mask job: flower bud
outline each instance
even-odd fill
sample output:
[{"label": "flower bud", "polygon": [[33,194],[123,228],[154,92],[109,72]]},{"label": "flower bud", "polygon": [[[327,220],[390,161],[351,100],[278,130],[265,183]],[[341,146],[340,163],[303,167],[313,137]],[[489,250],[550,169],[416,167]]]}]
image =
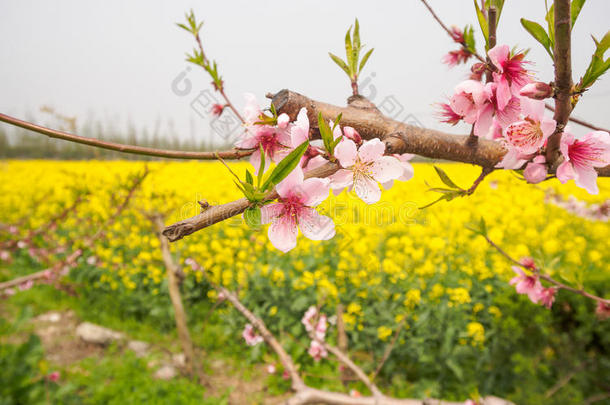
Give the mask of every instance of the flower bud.
[{"label": "flower bud", "polygon": [[520,90],[520,95],[526,97],[538,100],[542,100],[551,97],[553,93],[553,88],[549,84],[541,82],[534,82],[526,85]]},{"label": "flower bud", "polygon": [[531,270],[536,270],[536,268],[537,268],[533,259],[534,258],[529,257],[525,257],[521,259],[520,262],[522,265],[523,266]]}]

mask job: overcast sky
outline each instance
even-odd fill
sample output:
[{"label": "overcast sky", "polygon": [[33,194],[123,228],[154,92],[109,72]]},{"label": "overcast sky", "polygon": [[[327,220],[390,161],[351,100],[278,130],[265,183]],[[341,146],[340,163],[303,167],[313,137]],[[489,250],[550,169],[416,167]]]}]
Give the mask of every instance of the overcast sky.
[{"label": "overcast sky", "polygon": [[[167,132],[170,121],[181,137],[212,137],[216,142],[221,139],[211,130],[209,116],[201,117],[190,105],[201,93],[211,89],[207,75],[195,66],[189,71],[183,55],[193,47],[192,38],[175,25],[191,7],[199,19],[204,19],[202,38],[207,55],[217,61],[229,95],[240,108],[243,104],[243,92],[253,92],[263,101],[265,93],[288,88],[322,101],[343,104],[350,91],[348,77],[326,56],[329,51],[344,57],[343,35],[356,16],[360,20],[362,42],[375,50],[360,79],[369,83],[362,91],[366,96],[375,91],[374,102],[381,103],[390,97],[400,120],[410,114],[425,126],[463,133],[465,128],[452,128],[436,122],[432,104],[443,99],[468,72],[464,66],[451,69],[439,62],[443,54],[456,47],[434,20],[419,0],[384,1],[166,1],[0,0],[0,112],[23,117],[30,114],[41,123],[54,123],[38,110],[45,104],[66,115],[75,116],[81,125],[91,118],[114,124],[123,132],[129,120],[137,127],[152,130],[159,120],[161,133]],[[552,81],[552,67],[549,57],[519,24],[520,16],[543,22],[544,0],[507,0],[498,31],[498,42],[532,50],[527,57],[535,62],[534,69],[542,81]],[[610,0],[588,0],[573,31],[573,65],[575,81],[584,72],[593,50],[592,34],[599,38],[609,29]],[[610,74],[584,96],[573,114],[610,128]],[[431,5],[448,25],[477,24],[471,0],[430,0]],[[482,38],[478,35],[478,45],[481,50]]]}]

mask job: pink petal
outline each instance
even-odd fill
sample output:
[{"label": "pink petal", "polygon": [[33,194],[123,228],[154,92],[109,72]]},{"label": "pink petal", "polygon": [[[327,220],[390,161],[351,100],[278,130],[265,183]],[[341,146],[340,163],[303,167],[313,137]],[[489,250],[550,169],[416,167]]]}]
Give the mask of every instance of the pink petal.
[{"label": "pink petal", "polygon": [[257,101],[255,96],[251,93],[244,93],[244,97],[246,101],[246,104],[244,108],[244,119],[247,123],[251,124],[257,121],[259,116],[262,112]]},{"label": "pink petal", "polygon": [[311,240],[328,240],[335,236],[335,227],[333,222],[329,217],[319,214],[314,208],[305,208],[300,210],[297,216],[299,227],[304,236]]},{"label": "pink petal", "polygon": [[381,196],[381,191],[377,182],[371,178],[367,176],[361,175],[357,175],[354,179],[354,187],[355,191],[359,198],[363,200],[366,204],[371,204],[375,203],[379,201]]},{"label": "pink petal", "polygon": [[[336,125],[334,129],[333,130],[333,139],[336,139],[342,136],[343,134],[339,125]],[[334,122],[330,121],[329,124],[330,128],[332,129],[334,125]]]},{"label": "pink petal", "polygon": [[307,115],[307,111],[304,106],[300,111],[294,124],[291,129],[290,135],[291,137],[291,144],[293,148],[295,148],[307,140],[309,136],[309,120]]},{"label": "pink petal", "polygon": [[539,100],[535,100],[527,97],[520,97],[520,103],[521,111],[524,116],[528,117],[533,120],[540,122],[544,118],[545,105],[544,101]]},{"label": "pink petal", "polygon": [[401,164],[403,171],[401,176],[397,178],[397,180],[402,181],[407,181],[411,179],[414,175],[414,169],[412,165],[410,163],[406,162],[402,162]]},{"label": "pink petal", "polygon": [[303,171],[307,172],[310,171],[314,169],[322,166],[328,162],[323,156],[319,155],[310,159],[307,164]]},{"label": "pink petal", "polygon": [[304,176],[302,169],[298,165],[293,171],[276,186],[276,190],[280,196],[280,197],[285,198],[289,197],[291,195],[302,187]]},{"label": "pink petal", "polygon": [[352,166],[355,162],[358,155],[356,144],[352,140],[344,138],[335,148],[334,152],[334,156],[338,159],[342,167],[346,168]]},{"label": "pink petal", "polygon": [[576,185],[587,190],[590,194],[595,195],[599,194],[599,189],[597,183],[597,171],[592,167],[588,167],[573,165],[573,169],[575,173],[575,181]]},{"label": "pink petal", "polygon": [[540,123],[540,127],[543,134],[543,139],[546,141],[554,132],[556,128],[556,122],[554,119],[544,118],[544,116],[542,120]]},{"label": "pink petal", "polygon": [[489,50],[487,54],[493,64],[502,72],[503,70],[502,65],[507,62],[510,52],[508,45],[496,45],[495,47]]},{"label": "pink petal", "polygon": [[287,252],[295,247],[298,231],[295,219],[291,216],[284,215],[276,219],[269,227],[268,234],[269,239],[273,246],[282,251]]},{"label": "pink petal", "polygon": [[[249,160],[253,167],[256,174],[258,174],[258,170],[260,166],[261,160],[260,149],[256,149],[251,155]],[[266,160],[266,167],[267,165],[267,158]]]},{"label": "pink petal", "polygon": [[342,190],[346,187],[352,186],[354,175],[352,171],[344,169],[339,169],[338,171],[329,177],[331,181],[330,186],[333,190]]},{"label": "pink petal", "polygon": [[403,168],[399,160],[394,157],[390,156],[383,156],[376,160],[370,167],[370,171],[373,178],[379,182],[383,183],[391,180],[396,179],[403,174]]},{"label": "pink petal", "polygon": [[246,149],[251,149],[259,146],[259,142],[260,142],[256,133],[256,128],[248,127],[239,140],[236,141],[235,146],[239,148]]},{"label": "pink petal", "polygon": [[572,165],[569,161],[565,161],[561,163],[557,169],[556,174],[558,180],[563,184],[564,184],[568,181],[575,178],[575,174]]},{"label": "pink petal", "polygon": [[570,161],[569,152],[569,146],[573,144],[575,140],[574,136],[566,130],[564,130],[564,132],[561,138],[560,145],[560,149],[563,156],[566,161]]},{"label": "pink petal", "polygon": [[284,129],[287,127],[290,120],[290,117],[285,113],[283,113],[279,115],[277,119],[277,124],[278,128],[283,129]]},{"label": "pink petal", "polygon": [[330,181],[329,179],[313,178],[309,178],[304,181],[301,187],[301,191],[302,191],[304,195],[303,204],[312,207],[318,205],[328,197],[329,191]]},{"label": "pink petal", "polygon": [[265,205],[261,207],[261,223],[266,224],[270,223],[281,215],[284,207],[284,205],[280,203],[272,204]]},{"label": "pink petal", "polygon": [[492,125],[493,121],[493,107],[490,105],[488,105],[478,112],[477,120],[476,120],[474,128],[474,134],[479,137],[485,137],[488,133]]},{"label": "pink petal", "polygon": [[374,162],[380,159],[383,155],[385,151],[385,145],[379,138],[375,138],[370,140],[363,142],[358,151],[358,156],[362,162]]},{"label": "pink petal", "polygon": [[[388,190],[392,188],[395,181],[391,180],[390,181],[382,183],[381,184],[383,188],[383,189]],[[399,178],[398,180],[400,180]]]},{"label": "pink petal", "polygon": [[494,80],[498,85],[496,92],[497,105],[499,110],[502,110],[508,105],[509,101],[512,97],[512,95],[509,84],[506,78],[502,76],[498,75],[494,73]]}]

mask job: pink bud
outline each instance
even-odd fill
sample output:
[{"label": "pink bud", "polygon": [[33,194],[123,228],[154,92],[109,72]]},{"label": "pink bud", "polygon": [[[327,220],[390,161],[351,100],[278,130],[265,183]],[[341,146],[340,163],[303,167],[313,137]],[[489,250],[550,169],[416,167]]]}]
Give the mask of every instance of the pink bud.
[{"label": "pink bud", "polygon": [[539,183],[546,179],[548,172],[547,166],[544,162],[545,160],[543,156],[537,156],[533,162],[529,162],[524,170],[523,174],[527,182],[533,184]]},{"label": "pink bud", "polygon": [[55,372],[50,373],[47,377],[49,381],[56,382],[58,381],[60,377],[60,373],[57,371],[53,371]]},{"label": "pink bud", "polygon": [[531,270],[536,270],[536,268],[537,268],[533,259],[534,258],[529,257],[525,257],[521,259],[520,262],[523,266]]},{"label": "pink bud", "polygon": [[604,320],[610,318],[610,304],[607,304],[599,301],[596,310],[596,314],[598,318]]},{"label": "pink bud", "polygon": [[343,129],[344,134],[346,138],[353,140],[358,146],[361,142],[362,144],[362,139],[360,135],[354,128],[347,126],[346,125]]},{"label": "pink bud", "polygon": [[527,97],[538,100],[542,100],[551,97],[553,93],[553,89],[549,84],[541,82],[534,82],[524,85],[520,91],[521,96]]},{"label": "pink bud", "polygon": [[212,115],[216,116],[216,117],[221,115],[224,109],[224,106],[219,104],[214,104],[212,107],[211,111]]}]

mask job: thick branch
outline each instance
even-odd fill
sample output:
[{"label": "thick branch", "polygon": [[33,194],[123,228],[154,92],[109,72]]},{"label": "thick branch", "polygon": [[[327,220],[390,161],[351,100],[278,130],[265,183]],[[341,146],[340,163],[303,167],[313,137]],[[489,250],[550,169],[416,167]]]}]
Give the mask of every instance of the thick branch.
[{"label": "thick branch", "polygon": [[554,134],[549,137],[547,145],[546,160],[553,165],[559,157],[559,147],[562,134],[569,117],[572,110],[571,99],[572,85],[573,87],[571,65],[571,0],[556,0],[554,3],[555,47],[554,51],[555,59],[555,111],[554,118],[557,123],[557,128]]},{"label": "thick branch", "polygon": [[223,159],[238,159],[242,157],[250,155],[254,151],[246,150],[239,150],[235,149],[217,152],[199,152],[168,150],[157,149],[139,146],[122,144],[115,143],[81,136],[58,130],[55,130],[25,121],[0,113],[0,121],[39,133],[49,137],[87,145],[120,152],[142,155],[167,158],[205,160],[212,160],[217,159],[216,153]]}]

